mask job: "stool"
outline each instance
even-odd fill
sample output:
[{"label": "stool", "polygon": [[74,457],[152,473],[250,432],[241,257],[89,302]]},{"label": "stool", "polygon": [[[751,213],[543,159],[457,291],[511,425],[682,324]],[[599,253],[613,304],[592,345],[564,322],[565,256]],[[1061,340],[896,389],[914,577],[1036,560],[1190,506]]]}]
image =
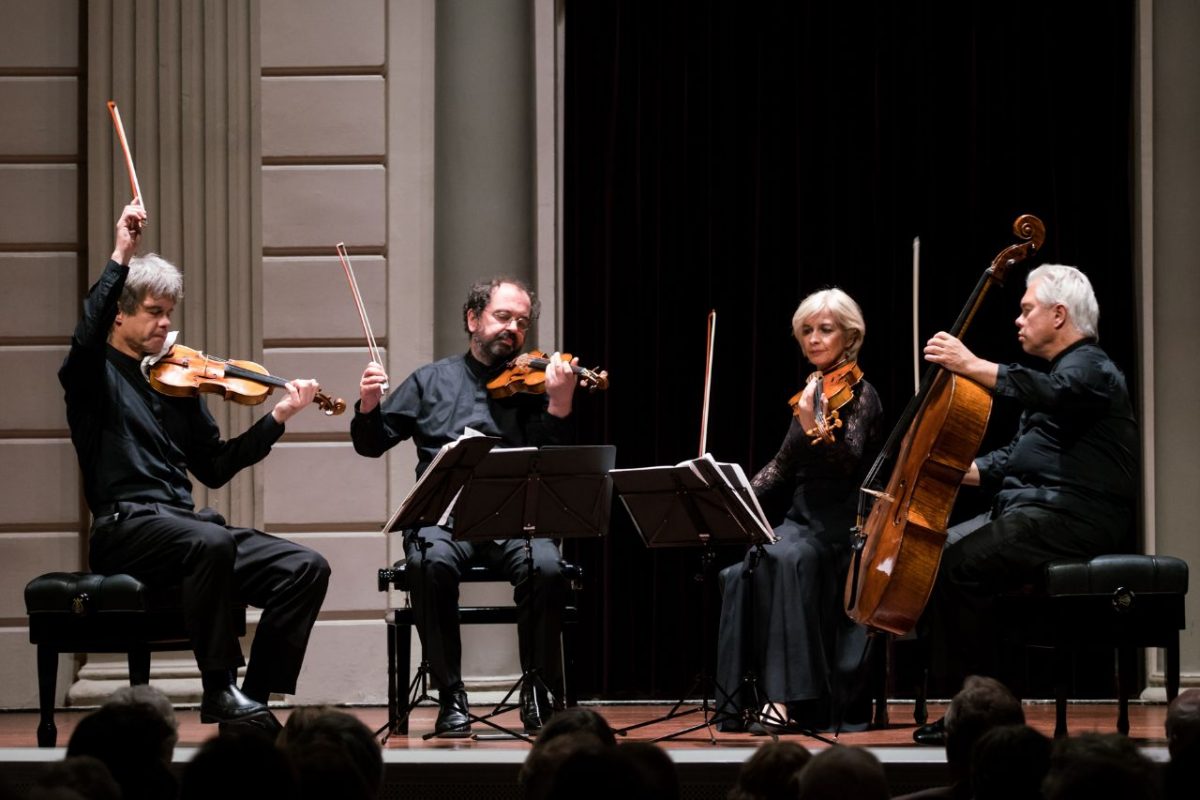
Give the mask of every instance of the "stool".
[{"label": "stool", "polygon": [[1009,623],[1008,628],[1021,644],[1053,649],[1056,702],[1056,737],[1067,736],[1066,703],[1073,650],[1082,645],[1106,645],[1117,650],[1118,732],[1128,734],[1128,700],[1137,670],[1136,650],[1143,647],[1164,647],[1167,656],[1166,683],[1168,701],[1178,695],[1180,666],[1179,633],[1185,626],[1184,599],[1187,591],[1188,569],[1185,561],[1169,556],[1122,554],[1083,559],[1057,560],[1044,565],[1041,583],[1026,592],[1002,596],[1000,610]]},{"label": "stool", "polygon": [[[400,720],[401,705],[406,700],[411,677],[411,634],[415,624],[414,608],[407,606],[389,611],[385,619],[387,625],[388,681],[387,691],[389,719],[392,723],[390,733],[404,735],[408,734],[408,714]],[[578,621],[578,609],[573,603],[563,609],[562,648],[564,664],[565,705],[576,706],[574,671],[575,638]],[[460,624],[517,624],[517,606],[459,607]],[[413,579],[409,574],[405,561],[378,571],[378,589],[385,592],[390,587],[407,592]],[[472,565],[465,570],[459,579],[463,582],[509,582],[501,571],[482,565]],[[582,570],[577,566],[561,560],[562,571],[573,590],[579,590]]]},{"label": "stool", "polygon": [[[38,747],[54,747],[58,736],[53,714],[59,653],[127,653],[131,685],[148,684],[150,675],[150,655],[152,651],[192,650],[183,617],[179,587],[152,589],[131,576],[122,574],[108,576],[79,572],[55,572],[42,575],[29,582],[25,589],[25,602],[29,620],[30,642],[37,646],[40,718],[37,733]],[[236,627],[239,635],[245,634],[245,607],[236,610]]]}]

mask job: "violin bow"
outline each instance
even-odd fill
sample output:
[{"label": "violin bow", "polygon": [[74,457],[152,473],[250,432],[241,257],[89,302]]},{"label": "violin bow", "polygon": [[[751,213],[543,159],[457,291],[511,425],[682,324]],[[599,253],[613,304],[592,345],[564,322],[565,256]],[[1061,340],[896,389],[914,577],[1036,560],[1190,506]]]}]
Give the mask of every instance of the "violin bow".
[{"label": "violin bow", "polygon": [[[363,329],[371,359],[382,367],[383,361],[370,325],[362,298],[344,242],[338,242],[335,247],[347,278]],[[385,382],[382,386],[383,393],[387,393],[389,386]]]},{"label": "violin bow", "polygon": [[707,433],[709,413],[711,382],[716,320],[716,314],[715,309],[708,314],[707,333],[706,363],[702,410],[700,438],[699,457],[704,457],[707,447]]},{"label": "violin bow", "polygon": [[107,106],[114,125],[116,135],[123,152],[127,171],[133,195],[130,205],[144,206],[142,195],[129,145],[127,139],[121,117],[115,101],[109,99]]}]

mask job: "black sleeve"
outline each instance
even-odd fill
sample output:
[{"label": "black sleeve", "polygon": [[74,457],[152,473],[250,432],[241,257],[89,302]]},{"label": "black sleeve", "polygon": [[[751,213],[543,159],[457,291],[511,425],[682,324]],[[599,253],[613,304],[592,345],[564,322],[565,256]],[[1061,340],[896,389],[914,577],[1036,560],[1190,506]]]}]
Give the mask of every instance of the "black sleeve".
[{"label": "black sleeve", "polygon": [[217,488],[227,483],[242,469],[261,461],[270,451],[272,446],[284,432],[284,425],[276,421],[272,413],[267,413],[239,436],[226,440],[221,440],[219,429],[202,397],[183,399],[197,405],[190,417],[191,423],[188,446],[185,452],[188,469],[205,485],[211,488]]},{"label": "black sleeve", "polygon": [[378,458],[395,445],[411,437],[415,429],[415,421],[419,412],[422,393],[419,380],[415,372],[392,392],[385,396],[372,411],[364,413],[359,410],[361,401],[355,402],[355,413],[351,421],[351,437],[355,451],[362,456]]},{"label": "black sleeve", "polygon": [[109,261],[101,275],[89,290],[83,304],[83,314],[73,334],[69,352],[59,372],[60,381],[66,391],[68,404],[77,399],[91,401],[102,381],[105,369],[107,338],[118,311],[118,303],[128,272],[128,267]]}]

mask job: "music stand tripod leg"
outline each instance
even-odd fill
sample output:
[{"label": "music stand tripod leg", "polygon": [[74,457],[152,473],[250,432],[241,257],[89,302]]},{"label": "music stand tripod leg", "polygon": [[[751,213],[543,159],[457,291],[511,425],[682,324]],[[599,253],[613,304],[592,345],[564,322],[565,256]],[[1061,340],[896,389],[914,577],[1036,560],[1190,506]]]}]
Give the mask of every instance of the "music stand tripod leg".
[{"label": "music stand tripod leg", "polygon": [[[542,677],[539,668],[535,666],[525,667],[532,662],[532,655],[528,651],[530,644],[528,635],[523,637],[518,634],[522,673],[490,713],[480,717],[480,721],[497,730],[500,734],[486,734],[473,736],[477,740],[487,740],[514,737],[532,741],[528,736],[490,721],[494,717],[512,710],[520,710],[520,695],[523,688],[528,685],[535,696],[539,688],[545,693],[553,709],[557,704],[558,696],[553,692]],[[532,531],[526,530],[523,539],[525,578],[529,583],[530,591],[533,591],[533,582],[538,570],[535,564],[532,551]],[[511,699],[515,693],[518,701],[512,704]]]},{"label": "music stand tripod leg", "polygon": [[[728,704],[730,698],[723,688],[718,686],[706,667],[702,667],[685,693],[665,714],[613,731],[618,735],[626,735],[631,731],[697,713],[702,713],[702,722],[653,739],[654,742],[672,739],[703,728],[707,730],[712,744],[717,744],[711,728],[724,712],[709,704],[710,692],[720,691],[724,698],[722,705]],[[715,557],[710,544],[705,540],[700,557],[701,565],[698,575],[701,597],[701,614],[706,620],[708,616],[707,594],[706,585]],[[708,658],[710,653],[706,626],[702,625],[700,647],[703,658]],[[685,711],[679,711],[689,697],[694,697],[698,691],[702,696],[701,704]]]}]

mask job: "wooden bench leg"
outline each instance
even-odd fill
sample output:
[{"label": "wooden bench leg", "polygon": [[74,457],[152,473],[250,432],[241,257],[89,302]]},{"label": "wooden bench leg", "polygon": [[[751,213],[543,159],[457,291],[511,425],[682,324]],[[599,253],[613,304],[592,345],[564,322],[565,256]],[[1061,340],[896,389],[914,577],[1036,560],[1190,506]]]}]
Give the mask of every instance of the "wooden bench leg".
[{"label": "wooden bench leg", "polygon": [[411,653],[411,639],[413,627],[411,624],[394,622],[388,625],[390,634],[389,651],[389,718],[393,721],[391,733],[398,735],[408,735],[410,714],[405,708],[409,702]]},{"label": "wooden bench leg", "polygon": [[149,683],[150,677],[150,665],[151,655],[149,649],[143,648],[134,648],[129,651],[127,658],[131,685],[144,685]]},{"label": "wooden bench leg", "polygon": [[1167,697],[1168,702],[1174,700],[1179,693],[1180,675],[1180,652],[1178,631],[1175,631],[1166,647],[1166,673],[1165,678]]},{"label": "wooden bench leg", "polygon": [[890,678],[894,663],[893,638],[890,633],[872,634],[867,666],[874,703],[874,709],[871,727],[877,729],[885,729],[890,723],[890,719],[887,698],[892,685]]},{"label": "wooden bench leg", "polygon": [[1061,645],[1053,647],[1054,675],[1056,713],[1056,720],[1054,738],[1062,738],[1068,736],[1067,713],[1067,690],[1071,675],[1072,653],[1068,647]]},{"label": "wooden bench leg", "polygon": [[57,738],[57,729],[54,718],[57,670],[59,661],[59,652],[45,644],[38,644],[37,649],[37,661],[40,717],[37,732],[38,747],[55,747]]},{"label": "wooden bench leg", "polygon": [[561,631],[561,652],[563,663],[562,673],[563,687],[563,701],[566,707],[573,707],[577,705],[577,665],[576,658],[578,635],[577,631],[578,623],[575,618],[564,620]]},{"label": "wooden bench leg", "polygon": [[1136,659],[1138,648],[1130,646],[1120,646],[1117,653],[1117,673],[1118,713],[1117,728],[1118,732],[1124,735],[1128,735],[1130,725],[1129,721],[1128,704],[1137,671]]}]

